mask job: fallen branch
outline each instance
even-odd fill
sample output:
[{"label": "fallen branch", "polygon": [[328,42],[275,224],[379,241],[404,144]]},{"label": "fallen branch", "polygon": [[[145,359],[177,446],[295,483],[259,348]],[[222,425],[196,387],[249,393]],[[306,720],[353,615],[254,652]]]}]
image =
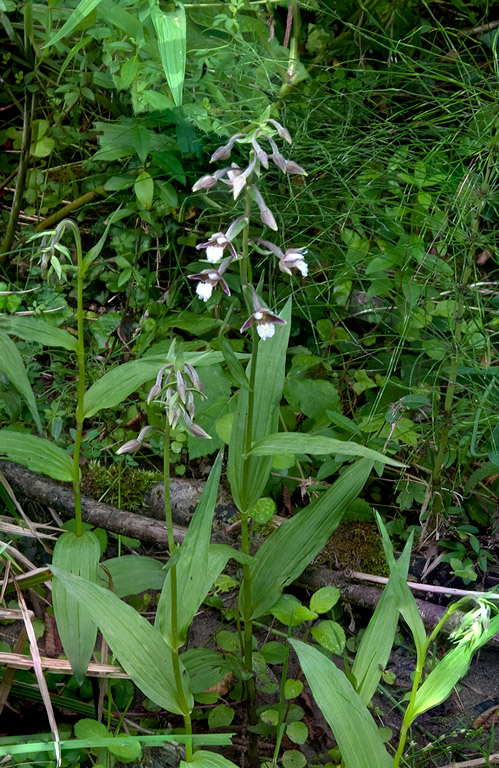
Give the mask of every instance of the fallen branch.
[{"label": "fallen branch", "polygon": [[[120,534],[156,544],[167,549],[167,538],[166,527],[163,522],[135,513],[128,512],[96,501],[88,497],[82,496],[82,512],[84,521],[95,526]],[[0,462],[0,468],[15,491],[23,496],[53,509],[64,516],[72,517],[74,509],[74,501],[72,489],[62,486],[19,465],[9,462]],[[295,582],[310,591],[315,591],[322,587],[331,585],[339,588],[343,600],[364,608],[374,611],[383,591],[376,587],[352,582],[352,577],[372,580],[386,583],[387,579],[348,571],[333,571],[324,567],[309,566]],[[426,628],[432,630],[442,618],[445,607],[428,601],[416,599],[421,617]],[[411,588],[420,590],[472,595],[472,592],[435,587],[409,582]],[[443,626],[442,633],[448,634],[461,623],[463,613],[456,611]],[[181,542],[185,536],[187,528],[174,524],[174,537],[176,542]],[[493,638],[488,645],[499,648],[499,638]]]}]

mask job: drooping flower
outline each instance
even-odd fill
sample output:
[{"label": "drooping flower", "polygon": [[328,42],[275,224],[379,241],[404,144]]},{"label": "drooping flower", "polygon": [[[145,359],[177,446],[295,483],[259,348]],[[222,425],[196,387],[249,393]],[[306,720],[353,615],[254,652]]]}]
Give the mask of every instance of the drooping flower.
[{"label": "drooping flower", "polygon": [[257,238],[256,241],[272,252],[278,257],[279,261],[278,265],[280,270],[284,273],[292,275],[292,270],[299,271],[304,278],[308,275],[308,265],[303,256],[307,253],[307,248],[289,248],[284,252],[275,244],[265,240]]},{"label": "drooping flower", "polygon": [[228,143],[222,146],[218,147],[212,155],[210,159],[210,163],[212,163],[221,160],[226,160],[230,157],[232,149],[236,140],[240,138],[243,138],[247,135],[244,133],[239,133],[232,136],[228,142]]},{"label": "drooping flower", "polygon": [[231,254],[231,258],[237,258],[237,253],[235,248],[232,243],[232,239],[237,235],[244,223],[246,217],[242,216],[236,219],[229,227],[226,232],[218,232],[212,235],[209,240],[196,246],[196,250],[206,249],[206,258],[209,262],[214,264],[219,262],[223,257],[225,249],[228,248]]},{"label": "drooping flower", "polygon": [[281,318],[267,308],[263,306],[252,286],[250,286],[252,296],[254,311],[240,329],[241,334],[255,323],[257,332],[262,340],[273,337],[275,332],[275,324],[280,324],[285,325],[286,321]]},{"label": "drooping flower", "polygon": [[128,454],[134,453],[142,447],[142,443],[146,435],[154,427],[148,426],[142,428],[137,437],[128,441],[121,446],[116,452],[117,455]]},{"label": "drooping flower", "polygon": [[261,194],[257,188],[253,185],[251,185],[251,188],[260,211],[260,217],[263,223],[275,231],[277,231],[278,227],[273,214],[266,204]]},{"label": "drooping flower", "polygon": [[213,268],[204,270],[199,273],[187,276],[189,279],[198,281],[196,288],[196,292],[201,299],[206,302],[211,296],[214,288],[219,287],[225,292],[227,296],[230,296],[230,290],[223,276],[224,272],[234,257],[232,255],[220,265],[218,270]]}]

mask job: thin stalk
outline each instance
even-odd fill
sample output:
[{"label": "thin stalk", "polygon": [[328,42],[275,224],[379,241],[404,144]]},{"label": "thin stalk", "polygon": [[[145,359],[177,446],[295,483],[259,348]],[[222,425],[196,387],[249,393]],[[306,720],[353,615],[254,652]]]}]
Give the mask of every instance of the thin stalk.
[{"label": "thin stalk", "polygon": [[[253,623],[251,618],[243,617],[244,625],[243,639],[244,647],[244,668],[251,675],[246,682],[246,691],[247,695],[249,724],[254,726],[257,722],[255,681],[253,675],[252,653]],[[252,432],[254,405],[254,396],[258,349],[258,336],[253,328],[253,343],[248,394],[248,407],[245,438],[245,455],[249,453],[252,443]],[[244,509],[241,516],[241,547],[243,554],[250,554],[250,545],[248,509]],[[249,607],[251,603],[251,567],[249,563],[243,563],[243,592],[245,605]],[[258,762],[258,735],[250,731],[248,747],[248,761],[250,766],[256,766]],[[242,474],[241,497],[247,504],[248,492],[249,456],[243,463]]]},{"label": "thin stalk", "polygon": [[8,263],[12,254],[10,252],[14,240],[16,227],[21,209],[30,155],[29,152],[31,140],[31,126],[34,119],[36,100],[36,93],[31,94],[30,106],[28,108],[28,95],[26,92],[24,102],[23,128],[20,159],[17,174],[17,178],[12,206],[2,246],[2,252],[0,255],[0,267],[5,267]]},{"label": "thin stalk", "polygon": [[248,187],[251,181],[251,176],[248,180],[245,195],[245,208],[244,215],[247,221],[242,233],[242,257],[240,261],[240,272],[241,286],[246,285],[251,279],[251,270],[249,262],[249,222],[251,211],[251,202]]},{"label": "thin stalk", "polygon": [[[170,569],[170,594],[172,661],[176,688],[179,701],[183,713],[185,733],[188,737],[192,737],[192,724],[189,710],[183,689],[178,646],[178,599],[176,566],[174,563]],[[176,547],[173,535],[173,526],[170,489],[170,426],[166,417],[163,441],[163,465],[164,483],[165,517],[167,532],[169,555],[172,556]],[[193,753],[192,746],[192,739],[188,738],[186,742],[186,762],[192,762]]]},{"label": "thin stalk", "polygon": [[85,356],[83,326],[83,287],[82,264],[82,252],[80,232],[77,226],[71,221],[75,238],[77,257],[77,349],[78,383],[76,418],[76,432],[73,459],[73,483],[75,506],[76,535],[81,536],[83,531],[82,522],[80,475],[79,463],[84,417],[85,369]]},{"label": "thin stalk", "polygon": [[278,109],[281,101],[291,90],[293,86],[293,82],[297,69],[299,61],[299,44],[300,22],[300,16],[298,4],[296,0],[290,0],[290,9],[292,17],[293,28],[289,43],[289,54],[288,65],[285,76],[286,78],[281,87],[279,95]]}]

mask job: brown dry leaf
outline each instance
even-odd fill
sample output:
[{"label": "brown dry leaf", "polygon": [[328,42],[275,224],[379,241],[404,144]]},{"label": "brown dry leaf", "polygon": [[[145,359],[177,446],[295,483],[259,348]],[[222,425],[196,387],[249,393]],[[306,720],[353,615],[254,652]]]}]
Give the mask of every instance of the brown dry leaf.
[{"label": "brown dry leaf", "polygon": [[472,726],[473,729],[483,728],[485,729],[489,729],[499,721],[499,707],[496,705],[494,705],[481,714],[480,716],[473,721]]},{"label": "brown dry leaf", "polygon": [[206,690],[206,692],[215,692],[222,696],[226,695],[230,688],[234,679],[233,672],[227,672],[221,680],[217,683]]}]

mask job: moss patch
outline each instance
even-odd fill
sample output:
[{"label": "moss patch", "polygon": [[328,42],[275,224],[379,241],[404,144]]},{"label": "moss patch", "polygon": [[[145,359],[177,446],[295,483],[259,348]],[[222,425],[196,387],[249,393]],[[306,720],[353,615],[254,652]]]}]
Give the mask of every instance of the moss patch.
[{"label": "moss patch", "polygon": [[162,473],[133,467],[124,468],[121,464],[102,465],[98,462],[92,461],[82,468],[82,492],[86,495],[111,505],[131,511],[137,510],[144,506],[144,495],[150,487],[162,480]]},{"label": "moss patch", "polygon": [[388,576],[389,571],[379,533],[375,523],[367,521],[346,521],[338,527],[316,560],[316,564],[325,565],[329,568],[342,570],[349,569],[375,575]]}]

